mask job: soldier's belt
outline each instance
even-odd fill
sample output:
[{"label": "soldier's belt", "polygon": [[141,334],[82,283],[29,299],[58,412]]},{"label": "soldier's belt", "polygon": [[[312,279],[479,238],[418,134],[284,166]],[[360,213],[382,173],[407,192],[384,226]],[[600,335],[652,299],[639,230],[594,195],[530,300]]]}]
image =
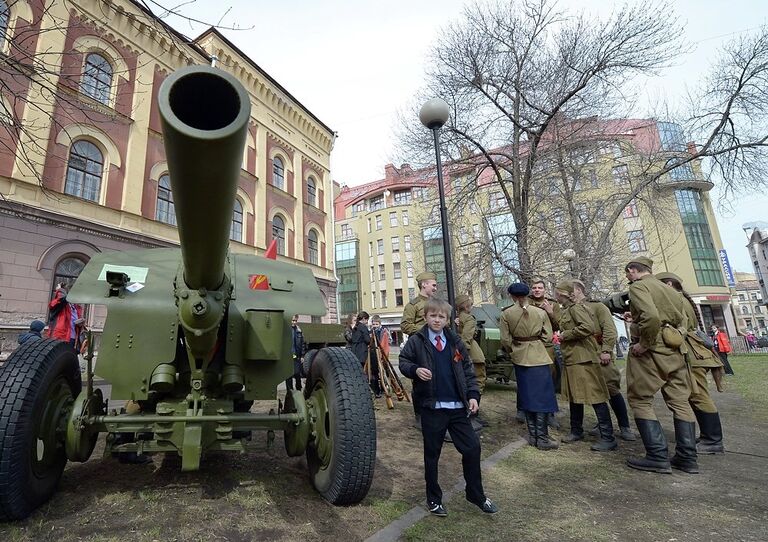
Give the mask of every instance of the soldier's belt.
[{"label": "soldier's belt", "polygon": [[544,340],[539,336],[531,336],[527,337],[515,337],[512,342],[531,342]]}]

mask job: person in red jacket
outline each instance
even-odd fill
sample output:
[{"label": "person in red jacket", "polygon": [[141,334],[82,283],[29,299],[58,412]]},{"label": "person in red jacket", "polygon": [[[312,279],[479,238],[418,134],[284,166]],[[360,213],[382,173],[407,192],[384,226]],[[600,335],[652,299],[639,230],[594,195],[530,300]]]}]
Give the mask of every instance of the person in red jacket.
[{"label": "person in red jacket", "polygon": [[48,337],[68,342],[72,347],[76,349],[79,336],[84,323],[82,306],[67,302],[67,289],[63,283],[58,283],[53,299],[49,302],[50,318]]},{"label": "person in red jacket", "polygon": [[725,374],[733,376],[734,372],[728,360],[728,355],[731,351],[731,346],[727,334],[714,325],[711,328],[713,343],[714,341],[714,349],[719,356],[723,364],[725,370]]}]

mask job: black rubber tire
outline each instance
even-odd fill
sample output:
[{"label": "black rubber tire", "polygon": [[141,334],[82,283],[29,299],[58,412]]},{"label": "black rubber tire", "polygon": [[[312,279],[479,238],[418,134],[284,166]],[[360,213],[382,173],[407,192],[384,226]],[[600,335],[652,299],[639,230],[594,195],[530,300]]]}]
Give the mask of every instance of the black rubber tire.
[{"label": "black rubber tire", "polygon": [[[57,398],[56,404],[60,406],[71,403],[81,390],[82,386],[78,360],[73,348],[68,344],[54,339],[45,339],[26,343],[13,352],[0,369],[0,521],[24,519],[54,494],[67,461],[64,446],[64,436],[49,431],[49,437],[57,443],[48,449],[43,446],[42,459],[38,458],[40,446],[38,427],[45,415],[46,407],[50,407],[49,394]],[[71,402],[67,396],[67,387],[71,395]],[[58,412],[66,412],[66,406]]]},{"label": "black rubber tire", "polygon": [[312,363],[318,351],[313,349],[306,352],[302,360],[301,367],[301,376],[304,378],[309,378],[310,376]]},{"label": "black rubber tire", "polygon": [[357,504],[367,495],[373,479],[376,454],[376,424],[373,405],[368,386],[356,357],[347,348],[327,347],[318,351],[311,366],[311,378],[313,391],[319,385],[324,386],[330,421],[330,434],[333,440],[333,451],[328,466],[324,469],[311,441],[307,449],[307,457],[312,484],[325,499],[335,505]]}]

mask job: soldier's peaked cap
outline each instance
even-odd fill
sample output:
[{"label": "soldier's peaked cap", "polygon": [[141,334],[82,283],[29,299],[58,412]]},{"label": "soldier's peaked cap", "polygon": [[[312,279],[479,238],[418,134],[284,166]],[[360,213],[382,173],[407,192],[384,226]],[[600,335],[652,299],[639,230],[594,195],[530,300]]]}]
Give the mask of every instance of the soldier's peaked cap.
[{"label": "soldier's peaked cap", "polygon": [[652,269],[653,265],[653,260],[647,257],[643,256],[639,256],[634,258],[628,262],[627,266],[634,263],[640,264]]},{"label": "soldier's peaked cap", "polygon": [[559,281],[555,288],[560,291],[572,294],[574,290],[573,283],[573,279],[568,279]]},{"label": "soldier's peaked cap", "polygon": [[515,296],[523,297],[528,295],[530,291],[530,287],[526,284],[521,282],[517,282],[510,285],[507,289],[510,295]]},{"label": "soldier's peaked cap", "polygon": [[673,273],[669,272],[663,272],[655,275],[657,279],[662,281],[667,280],[674,280],[678,282],[682,285],[683,282],[681,278],[677,275]]},{"label": "soldier's peaked cap", "polygon": [[427,271],[421,273],[416,276],[416,281],[419,282],[429,280],[436,280],[437,278],[435,273]]},{"label": "soldier's peaked cap", "polygon": [[469,296],[465,294],[461,294],[455,297],[455,306],[459,306],[464,304],[465,303],[470,300]]}]

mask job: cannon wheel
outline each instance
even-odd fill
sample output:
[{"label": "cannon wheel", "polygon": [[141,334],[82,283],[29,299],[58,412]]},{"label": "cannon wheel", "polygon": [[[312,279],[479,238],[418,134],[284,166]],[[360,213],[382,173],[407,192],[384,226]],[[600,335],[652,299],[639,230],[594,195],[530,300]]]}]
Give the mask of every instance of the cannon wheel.
[{"label": "cannon wheel", "polygon": [[372,483],[376,451],[376,429],[374,411],[368,388],[356,357],[345,348],[329,347],[318,351],[311,366],[311,391],[307,400],[312,426],[312,438],[307,449],[307,458],[312,484],[319,493],[332,504],[343,505],[358,503],[365,497]]},{"label": "cannon wheel", "polygon": [[82,385],[77,355],[69,344],[51,338],[26,343],[13,352],[0,371],[0,387],[4,397],[0,405],[0,520],[23,519],[53,495],[67,461],[65,446],[66,421],[75,399],[81,391]]}]

